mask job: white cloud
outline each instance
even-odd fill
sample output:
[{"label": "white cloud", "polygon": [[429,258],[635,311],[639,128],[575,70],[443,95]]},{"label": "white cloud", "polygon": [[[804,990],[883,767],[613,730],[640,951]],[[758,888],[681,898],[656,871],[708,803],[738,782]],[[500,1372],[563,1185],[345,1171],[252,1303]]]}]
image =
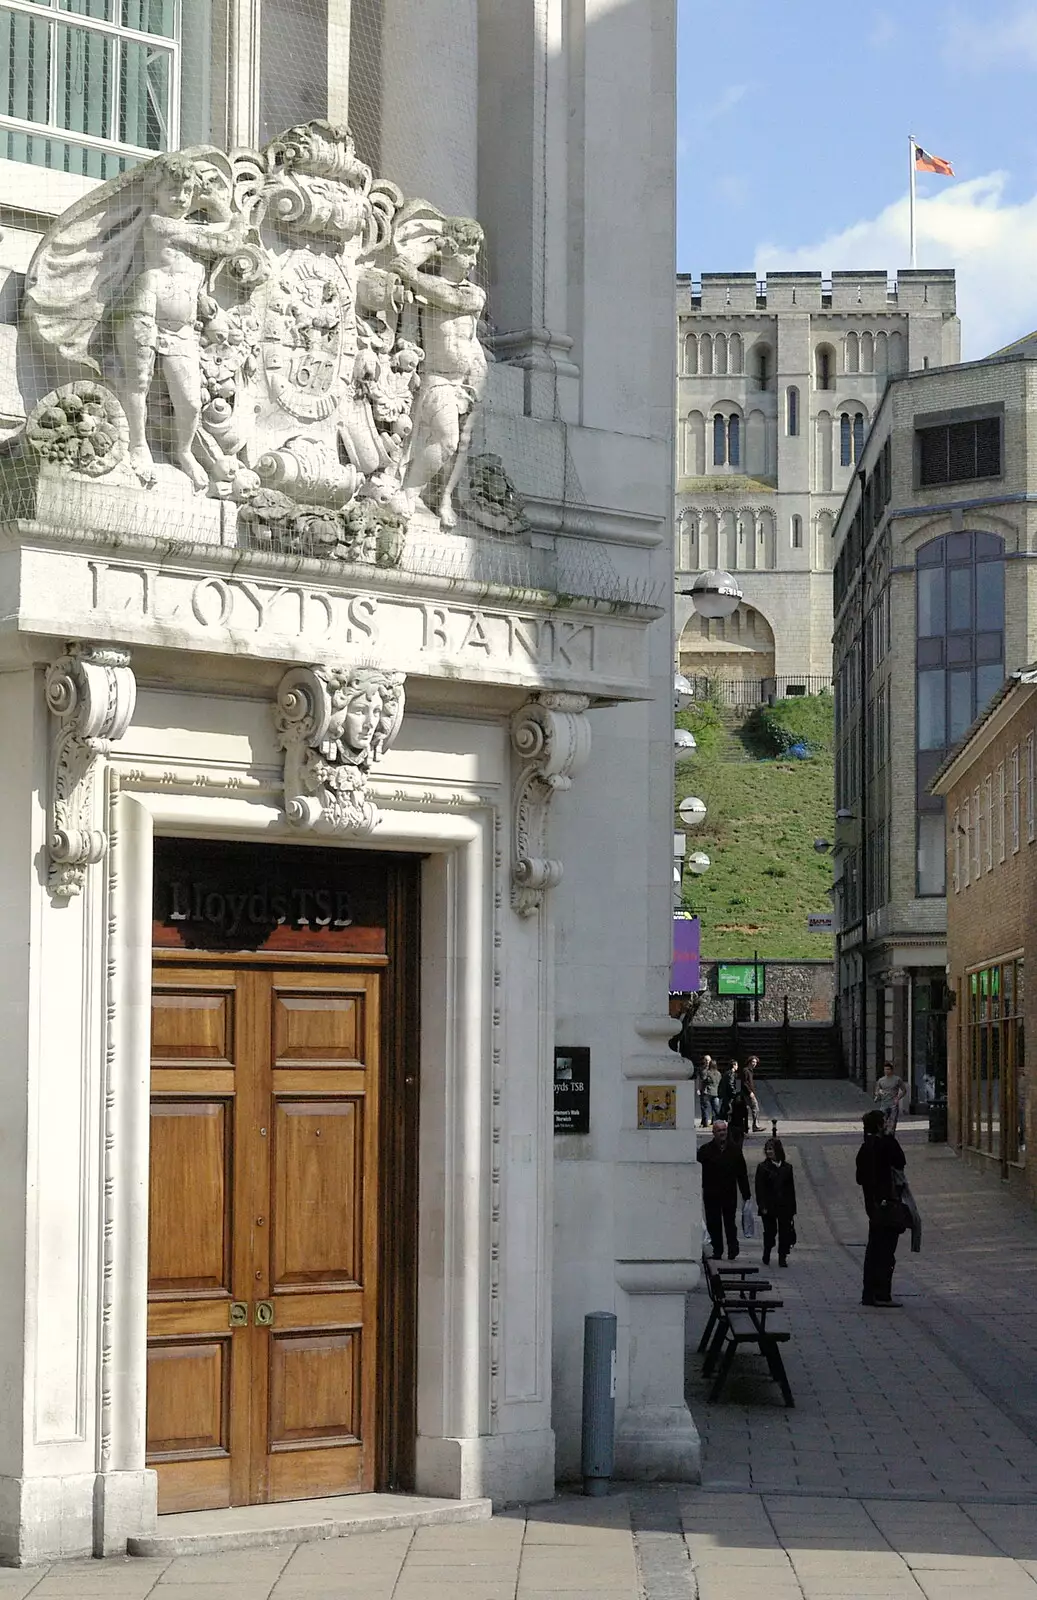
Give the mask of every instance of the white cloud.
[{"label": "white cloud", "polygon": [[886,49],[900,38],[900,27],[887,12],[877,12],[873,18],[870,29],[866,36],[867,42],[871,48],[878,50]]},{"label": "white cloud", "polygon": [[948,64],[965,71],[982,71],[1001,64],[1031,67],[1037,65],[1037,12],[1030,3],[1014,5],[1004,16],[991,15],[991,6],[986,6],[982,19],[965,15],[959,11],[952,12],[947,24],[943,47],[943,55]]},{"label": "white cloud", "polygon": [[746,83],[729,85],[715,101],[704,104],[693,104],[688,120],[690,125],[695,128],[703,128],[727,116],[748,94],[750,85]]},{"label": "white cloud", "polygon": [[[1037,284],[1033,264],[1037,256],[1037,194],[1015,205],[1004,200],[1007,173],[995,172],[983,177],[946,185],[935,197],[918,199],[916,214],[917,252],[919,267],[954,267],[957,275],[957,304],[962,326],[962,358],[977,359],[1037,328]],[[860,220],[841,232],[804,246],[761,245],[756,252],[757,271],[762,275],[769,270],[876,270],[885,266],[891,277],[908,261],[908,201],[906,195],[873,218]]]}]

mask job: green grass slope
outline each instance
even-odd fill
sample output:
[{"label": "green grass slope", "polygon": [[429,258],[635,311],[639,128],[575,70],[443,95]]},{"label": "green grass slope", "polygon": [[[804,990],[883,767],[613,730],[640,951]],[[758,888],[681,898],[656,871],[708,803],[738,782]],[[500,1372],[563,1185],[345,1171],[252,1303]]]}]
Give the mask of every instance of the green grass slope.
[{"label": "green grass slope", "polygon": [[[736,734],[710,704],[679,715],[677,723],[691,728],[700,744],[697,752],[677,763],[675,804],[688,795],[698,795],[708,809],[702,826],[688,830],[675,814],[675,829],[687,832],[689,852],[702,849],[711,857],[711,867],[701,878],[684,871],[684,906],[701,918],[703,959],[741,959],[754,954],[783,959],[832,958],[832,937],[807,932],[807,914],[831,910],[832,857],[812,849],[815,837],[832,838],[834,826],[830,696],[781,702],[771,718],[757,714]],[[759,753],[787,740],[789,727],[807,737],[813,754],[809,760],[762,759]]]}]

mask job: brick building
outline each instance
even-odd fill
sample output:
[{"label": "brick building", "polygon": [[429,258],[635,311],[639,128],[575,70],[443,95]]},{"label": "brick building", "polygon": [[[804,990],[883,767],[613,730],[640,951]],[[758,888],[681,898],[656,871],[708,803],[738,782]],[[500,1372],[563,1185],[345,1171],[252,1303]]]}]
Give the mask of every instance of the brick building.
[{"label": "brick building", "polygon": [[1037,665],[1014,674],[940,770],[931,788],[947,805],[947,982],[953,1001],[947,1040],[949,1136],[973,1165],[985,1167],[1037,1199],[1037,1162],[1028,1162],[1028,1152],[1037,1149],[1037,1108],[1028,1094],[1024,1038],[1037,1022],[1034,992],[1026,987],[1025,971],[1037,958]]},{"label": "brick building", "polygon": [[[703,274],[700,282],[678,275],[678,449],[676,515],[676,625],[679,669],[690,676],[723,679],[732,699],[753,701],[765,693],[826,687],[830,680],[832,530],[841,498],[852,478],[888,378],[958,360],[960,339],[953,270],[914,270],[889,281],[885,272],[800,272]],[[730,619],[704,619],[683,594],[697,571],[719,566],[738,573],[745,599]]]},{"label": "brick building", "polygon": [[846,1063],[857,1080],[872,1079],[879,1062],[890,1056],[909,1078],[918,1102],[927,1073],[941,1079],[946,1069],[946,929],[943,800],[928,787],[951,751],[999,690],[1005,677],[1037,656],[1037,578],[1032,553],[1037,545],[1037,410],[1037,361],[1011,349],[985,361],[891,378],[837,519],[834,562],[837,834],[835,859],[839,1008]]}]

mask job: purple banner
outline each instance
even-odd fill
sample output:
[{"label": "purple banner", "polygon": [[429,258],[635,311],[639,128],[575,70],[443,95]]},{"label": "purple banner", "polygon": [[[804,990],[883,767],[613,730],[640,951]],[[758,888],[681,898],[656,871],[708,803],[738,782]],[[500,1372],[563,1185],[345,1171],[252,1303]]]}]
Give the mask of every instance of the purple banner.
[{"label": "purple banner", "polygon": [[673,917],[673,956],[671,968],[670,991],[676,993],[697,991],[700,986],[700,925],[698,917],[685,916]]}]

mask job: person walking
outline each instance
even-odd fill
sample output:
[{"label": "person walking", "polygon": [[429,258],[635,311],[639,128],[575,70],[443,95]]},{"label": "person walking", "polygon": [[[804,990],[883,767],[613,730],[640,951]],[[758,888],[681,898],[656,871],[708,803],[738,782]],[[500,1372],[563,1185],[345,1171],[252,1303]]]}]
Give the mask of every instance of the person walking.
[{"label": "person walking", "polygon": [[702,1198],[704,1218],[715,1260],[724,1259],[725,1234],[729,1259],[734,1261],[739,1253],[737,1222],[739,1192],[744,1203],[749,1200],[751,1192],[745,1160],[740,1146],[729,1139],[727,1122],[719,1118],[714,1121],[712,1138],[698,1146],[697,1159],[702,1168]]},{"label": "person walking", "polygon": [[874,1094],[875,1104],[883,1114],[885,1121],[885,1131],[890,1134],[895,1134],[898,1121],[900,1104],[906,1092],[906,1084],[895,1072],[892,1063],[888,1061],[883,1064],[883,1074],[877,1079]]},{"label": "person walking", "polygon": [[797,1210],[793,1167],[786,1159],[782,1140],[770,1137],[764,1145],[764,1159],[758,1164],[755,1175],[755,1192],[757,1209],[763,1223],[763,1265],[769,1265],[772,1250],[777,1241],[779,1267],[787,1267],[789,1253],[795,1241],[794,1221]]},{"label": "person walking", "polygon": [[710,1125],[714,1122],[720,1111],[720,1092],[721,1072],[713,1058],[707,1055],[703,1060],[702,1069],[703,1103]]},{"label": "person walking", "polygon": [[750,1110],[749,1101],[740,1077],[735,1080],[735,1091],[731,1099],[728,1110],[728,1121],[729,1139],[737,1142],[740,1147],[743,1143],[749,1128]]},{"label": "person walking", "polygon": [[899,1308],[902,1303],[892,1299],[892,1285],[898,1239],[904,1228],[905,1208],[900,1200],[898,1174],[903,1175],[906,1163],[903,1150],[894,1134],[886,1132],[884,1112],[877,1109],[865,1113],[863,1120],[863,1141],[856,1157],[856,1180],[862,1191],[869,1227],[863,1270],[862,1305],[886,1308]]},{"label": "person walking", "polygon": [[[695,1070],[695,1083],[699,1103],[701,1126],[705,1128],[711,1125],[714,1113],[712,1102],[712,1092],[708,1086],[711,1069],[714,1065],[712,1057],[707,1053],[702,1058]],[[715,1073],[715,1084],[719,1083],[719,1073]]]},{"label": "person walking", "polygon": [[718,1093],[719,1101],[719,1114],[726,1122],[737,1087],[739,1066],[737,1061],[732,1059],[727,1067],[721,1074]]},{"label": "person walking", "polygon": [[759,1102],[755,1093],[755,1076],[759,1066],[759,1058],[754,1055],[749,1057],[742,1069],[742,1079],[752,1115],[752,1132],[760,1132],[759,1125],[760,1109]]}]

